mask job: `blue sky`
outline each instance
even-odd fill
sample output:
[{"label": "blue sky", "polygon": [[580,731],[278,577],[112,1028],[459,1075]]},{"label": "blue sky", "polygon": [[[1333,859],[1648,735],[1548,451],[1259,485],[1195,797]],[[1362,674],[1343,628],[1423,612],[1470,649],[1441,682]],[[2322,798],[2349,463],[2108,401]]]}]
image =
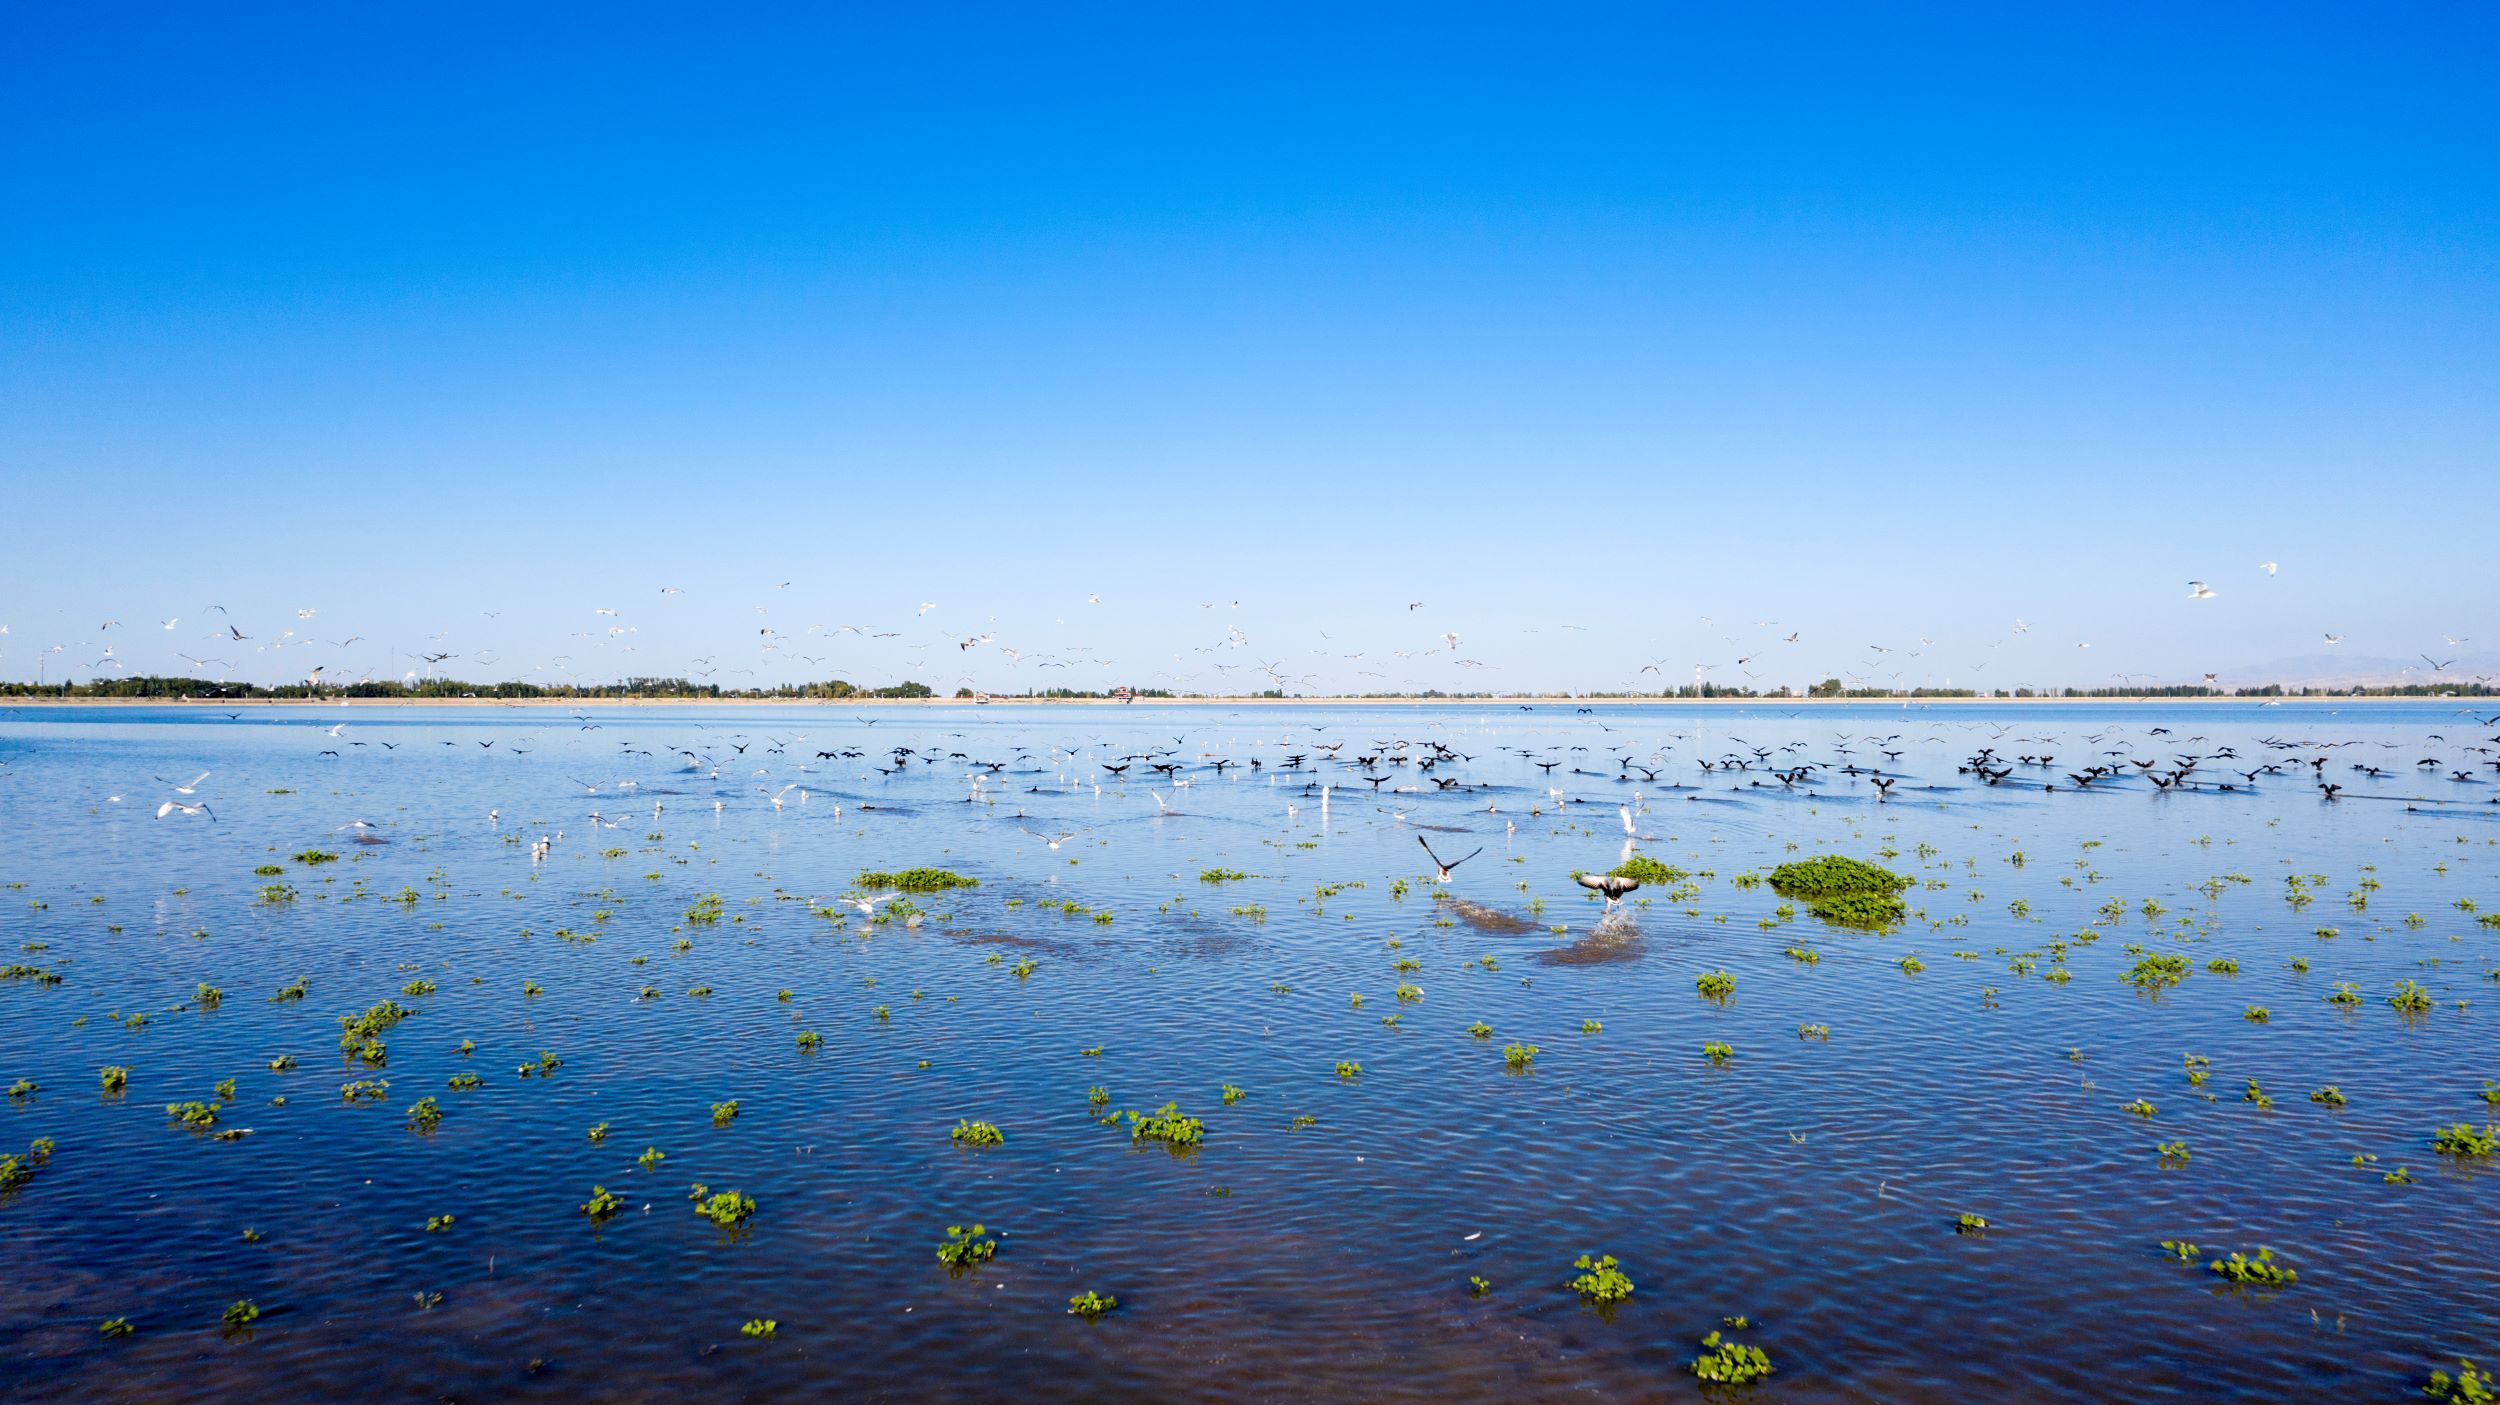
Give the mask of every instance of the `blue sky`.
[{"label": "blue sky", "polygon": [[[1262,665],[1304,687],[1591,687],[1759,675],[2009,685],[2237,671],[2306,655],[2500,660],[2500,510],[2500,13],[2480,6],[1800,10],[1309,7],[738,11],[553,6],[501,9],[16,7],[0,18],[0,457],[15,529],[0,563],[0,677],[222,661],[240,678],[394,674],[439,650],[466,676],[595,677],[714,668],[724,684],[828,676],[941,684],[1260,686]],[[211,603],[254,638],[211,648]]]}]

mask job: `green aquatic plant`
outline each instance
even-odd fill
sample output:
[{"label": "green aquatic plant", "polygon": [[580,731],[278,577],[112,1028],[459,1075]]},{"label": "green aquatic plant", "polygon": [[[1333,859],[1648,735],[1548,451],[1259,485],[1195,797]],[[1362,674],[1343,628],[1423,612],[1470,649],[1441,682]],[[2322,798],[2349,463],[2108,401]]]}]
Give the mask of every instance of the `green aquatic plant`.
[{"label": "green aquatic plant", "polygon": [[950,1133],[950,1139],[958,1145],[981,1147],[1001,1145],[1005,1140],[1002,1132],[994,1125],[985,1121],[960,1120]]},{"label": "green aquatic plant", "polygon": [[430,1095],[420,1098],[410,1105],[406,1113],[410,1129],[422,1132],[430,1132],[440,1126],[442,1115],[437,1100]]},{"label": "green aquatic plant", "polygon": [[1731,1045],[1716,1041],[1710,1041],[1703,1045],[1702,1052],[1706,1060],[1714,1066],[1723,1066],[1733,1058],[1734,1051]]},{"label": "green aquatic plant", "polygon": [[693,1198],[698,1213],[722,1228],[738,1228],[755,1214],[758,1205],[752,1197],[734,1189],[706,1195],[708,1188],[699,1184],[693,1187]]},{"label": "green aquatic plant", "polygon": [[106,1065],[99,1070],[100,1085],[103,1092],[109,1095],[122,1093],[127,1087],[130,1071],[127,1066],[117,1065]]},{"label": "green aquatic plant", "polygon": [[1634,879],[1642,884],[1655,887],[1672,887],[1685,881],[1690,875],[1685,870],[1668,865],[1646,855],[1636,854],[1606,872],[1607,876]]},{"label": "green aquatic plant", "polygon": [[1490,1282],[1479,1275],[1469,1275],[1470,1297],[1481,1298],[1487,1296],[1490,1292],[1492,1286]]},{"label": "green aquatic plant", "polygon": [[222,1326],[229,1334],[247,1330],[262,1314],[262,1309],[250,1299],[240,1299],[227,1307],[221,1315]]},{"label": "green aquatic plant", "polygon": [[1617,1259],[1611,1254],[1595,1257],[1583,1253],[1575,1259],[1573,1267],[1581,1271],[1566,1284],[1587,1301],[1602,1305],[1617,1303],[1631,1296],[1636,1285],[1621,1269]]},{"label": "green aquatic plant", "polygon": [[1716,970],[1699,975],[1695,981],[1697,992],[1705,999],[1723,1002],[1732,997],[1735,987],[1735,979],[1724,970]]},{"label": "green aquatic plant", "polygon": [[1252,876],[1240,870],[1220,867],[1204,869],[1198,876],[1201,883],[1208,884],[1220,884],[1245,880]]},{"label": "green aquatic plant", "polygon": [[1505,1046],[1502,1052],[1507,1070],[1515,1073],[1528,1071],[1532,1067],[1535,1057],[1540,1051],[1536,1045],[1513,1043]]},{"label": "green aquatic plant", "polygon": [[2500,1154],[2500,1126],[2487,1126],[2478,1133],[2469,1123],[2461,1121],[2452,1125],[2435,1129],[2431,1144],[2435,1151],[2464,1160],[2488,1160]]},{"label": "green aquatic plant", "polygon": [[2246,1081],[2243,1100],[2255,1105],[2261,1110],[2271,1109],[2274,1101],[2262,1091],[2256,1079],[2249,1077]]},{"label": "green aquatic plant", "polygon": [[870,871],[859,874],[854,881],[858,888],[869,891],[890,890],[925,893],[977,886],[979,881],[944,869],[928,867],[917,867],[897,872]]},{"label": "green aquatic plant", "polygon": [[2121,1110],[2139,1117],[2149,1119],[2156,1115],[2156,1107],[2148,1100],[2140,1098],[2122,1106]]},{"label": "green aquatic plant", "polygon": [[[637,1159],[637,1165],[647,1172],[662,1163],[666,1158],[666,1154],[655,1147],[648,1147]],[[593,1140],[604,1140],[605,1123],[599,1124],[602,1136]]]},{"label": "green aquatic plant", "polygon": [[1917,974],[1925,969],[1925,964],[1914,954],[1901,957],[1897,964],[1905,974]]},{"label": "green aquatic plant", "polygon": [[1868,929],[1884,929],[1899,923],[1907,913],[1900,891],[1911,886],[1914,880],[1878,866],[1839,855],[1825,855],[1811,859],[1781,864],[1768,876],[1770,887],[1780,896],[1804,901],[1813,916],[1835,925]]},{"label": "green aquatic plant", "polygon": [[2290,1267],[2276,1262],[2269,1247],[2261,1246],[2254,1260],[2239,1252],[2232,1253],[2228,1258],[2208,1261],[2207,1268],[2234,1284],[2267,1287],[2281,1287],[2297,1282],[2297,1272]]},{"label": "green aquatic plant", "polygon": [[194,1100],[166,1105],[166,1115],[194,1130],[203,1130],[216,1124],[218,1117],[217,1109],[209,1104]]},{"label": "green aquatic plant", "polygon": [[2434,1002],[2428,990],[2415,981],[2408,978],[2398,982],[2394,993],[2388,999],[2389,1005],[2401,1013],[2418,1014],[2429,1010]]},{"label": "green aquatic plant", "polygon": [[448,1214],[436,1216],[430,1216],[425,1225],[425,1233],[438,1233],[447,1232],[453,1225],[455,1221],[455,1216]]},{"label": "green aquatic plant", "polygon": [[40,1089],[40,1085],[30,1078],[20,1077],[11,1084],[7,1091],[8,1096],[14,1100],[22,1100],[30,1097]]},{"label": "green aquatic plant", "polygon": [[2262,1024],[2270,1022],[2270,1010],[2265,1006],[2251,1005],[2244,1008],[2242,1017],[2249,1022]]},{"label": "green aquatic plant", "polygon": [[2154,991],[2178,986],[2188,975],[2189,963],[2187,957],[2174,953],[2148,953],[2141,956],[2123,975],[2123,979],[2143,990]]},{"label": "green aquatic plant", "polygon": [[310,867],[336,862],[339,857],[338,853],[314,849],[307,849],[292,856],[294,862]]},{"label": "green aquatic plant", "polygon": [[223,993],[220,988],[204,983],[197,983],[193,1003],[199,1009],[215,1009],[221,1006]]},{"label": "green aquatic plant", "polygon": [[580,1212],[596,1222],[601,1221],[617,1213],[622,1207],[622,1201],[603,1187],[595,1185],[591,1198],[579,1206]]},{"label": "green aquatic plant", "polygon": [[740,1105],[738,1100],[732,1099],[710,1105],[710,1119],[713,1126],[722,1128],[728,1125],[739,1115]]},{"label": "green aquatic plant", "polygon": [[773,1338],[777,1330],[777,1320],[757,1318],[748,1321],[741,1326],[740,1330],[742,1334],[751,1338],[766,1339]]},{"label": "green aquatic plant", "polygon": [[1202,1120],[1179,1113],[1176,1102],[1168,1102],[1152,1113],[1144,1114],[1133,1111],[1127,1114],[1133,1141],[1158,1141],[1176,1149],[1197,1146],[1203,1141],[1204,1130]]},{"label": "green aquatic plant", "polygon": [[1244,1090],[1228,1082],[1221,1085],[1220,1095],[1222,1104],[1226,1106],[1230,1106],[1246,1096]]},{"label": "green aquatic plant", "polygon": [[2495,1390],[2495,1385],[2500,1385],[2500,1373],[2485,1373],[2470,1359],[2458,1358],[2457,1373],[2453,1378],[2444,1370],[2434,1369],[2421,1393],[2429,1399],[2454,1405],[2492,1405],[2500,1400],[2500,1390]]},{"label": "green aquatic plant", "polygon": [[1352,1080],[1358,1078],[1362,1071],[1362,1065],[1358,1062],[1347,1060],[1339,1060],[1335,1066],[1336,1076],[1341,1080]]},{"label": "green aquatic plant", "polygon": [[1962,1235],[1983,1236],[1991,1227],[1989,1221],[1982,1217],[1971,1213],[1959,1213],[1955,1223],[1955,1232]]},{"label": "green aquatic plant", "polygon": [[1829,1043],[1830,1031],[1828,1024],[1814,1023],[1816,1024],[1800,1024],[1797,1030],[1800,1042],[1809,1040]]},{"label": "green aquatic plant", "polygon": [[2155,1148],[2164,1165],[2182,1165],[2188,1162],[2191,1158],[2187,1143],[2183,1140],[2175,1140],[2157,1144]]},{"label": "green aquatic plant", "polygon": [[1774,1371],[1767,1354],[1760,1348],[1723,1338],[1722,1331],[1713,1330],[1702,1339],[1700,1355],[1687,1366],[1703,1382],[1716,1385],[1744,1385],[1758,1380]]},{"label": "green aquatic plant", "polygon": [[2332,1107],[2344,1107],[2347,1102],[2346,1096],[2334,1085],[2326,1085],[2309,1093],[2309,1100],[2315,1103]]},{"label": "green aquatic plant", "polygon": [[2195,1263],[2201,1258],[2201,1252],[2199,1246],[2192,1242],[2171,1240],[2160,1241],[2160,1247],[2169,1257],[2184,1263]]},{"label": "green aquatic plant", "polygon": [[947,1239],[937,1247],[937,1258],[953,1271],[991,1260],[999,1248],[995,1240],[982,1237],[986,1232],[984,1225],[976,1224],[967,1229],[959,1226],[947,1226]]},{"label": "green aquatic plant", "polygon": [[136,1331],[135,1327],[127,1317],[115,1317],[104,1320],[99,1326],[99,1334],[109,1339],[130,1335]]},{"label": "green aquatic plant", "polygon": [[822,1036],[813,1030],[799,1032],[796,1037],[796,1048],[802,1053],[813,1053],[822,1046]]}]

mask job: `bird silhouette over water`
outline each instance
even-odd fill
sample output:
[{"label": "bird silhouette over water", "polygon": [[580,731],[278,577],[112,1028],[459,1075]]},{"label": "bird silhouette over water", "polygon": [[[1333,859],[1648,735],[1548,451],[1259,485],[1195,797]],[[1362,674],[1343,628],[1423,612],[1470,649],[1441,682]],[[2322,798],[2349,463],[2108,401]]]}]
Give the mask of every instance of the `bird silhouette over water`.
[{"label": "bird silhouette over water", "polygon": [[1442,861],[1422,835],[1417,835],[1418,842],[1436,866],[1435,883],[1446,884],[1450,879],[1453,869],[1482,853],[1482,847],[1459,859],[1450,861]]}]

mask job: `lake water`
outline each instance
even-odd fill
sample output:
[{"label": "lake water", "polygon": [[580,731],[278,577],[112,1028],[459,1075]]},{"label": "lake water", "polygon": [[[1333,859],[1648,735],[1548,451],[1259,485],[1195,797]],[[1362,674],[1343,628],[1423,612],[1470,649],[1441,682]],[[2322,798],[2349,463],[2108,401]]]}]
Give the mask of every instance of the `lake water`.
[{"label": "lake water", "polygon": [[[1776,1368],[1755,1399],[2401,1398],[2460,1354],[2500,1359],[2500,1167],[2433,1151],[2435,1128],[2498,1123],[2500,984],[2500,817],[2476,715],[2428,704],[1768,707],[844,708],[22,708],[0,712],[0,896],[14,978],[0,983],[0,1079],[40,1085],[0,1107],[0,1153],[54,1147],[0,1206],[0,1393],[23,1400],[392,1399],[1689,1399],[1701,1338],[1736,1315]],[[1891,933],[1833,928],[1742,877],[1827,851],[1886,864],[1919,880]],[[862,872],[928,866],[978,879],[874,927],[838,902]],[[1616,865],[1634,803],[1639,852],[1691,875],[1637,892],[1611,920],[1570,875]],[[1179,1155],[1106,1119],[1171,1103],[1205,1123],[1203,1144]],[[1607,1312],[1566,1287],[1579,1254],[1614,1254],[1637,1291]],[[2232,1287],[2203,1262],[2266,1245],[2299,1275],[2288,1287]],[[402,1003],[379,1067],[340,1049],[340,1018]],[[936,1258],[948,1226],[982,1224],[997,1257],[956,1275]],[[1956,770],[1980,748],[2057,757],[1992,787]],[[2128,762],[2194,755],[2202,788],[2157,792]],[[2184,982],[2148,995],[2123,978],[2142,954],[2188,957]],[[734,1231],[694,1212],[695,1182],[756,1202]],[[2078,792],[2065,774],[2098,761],[2128,774]],[[956,1145],[961,1119],[994,1123],[1003,1145]],[[1483,849],[1438,887],[1418,834],[1448,860]],[[192,1131],[164,1110],[196,1099],[217,1121]],[[1080,1291],[1117,1297],[1097,1321],[1067,1311]],[[1829,768],[1784,787],[1765,767],[1811,761]],[[1850,763],[1903,778],[1884,804]],[[2410,979],[2431,1008],[2390,1007]]]}]

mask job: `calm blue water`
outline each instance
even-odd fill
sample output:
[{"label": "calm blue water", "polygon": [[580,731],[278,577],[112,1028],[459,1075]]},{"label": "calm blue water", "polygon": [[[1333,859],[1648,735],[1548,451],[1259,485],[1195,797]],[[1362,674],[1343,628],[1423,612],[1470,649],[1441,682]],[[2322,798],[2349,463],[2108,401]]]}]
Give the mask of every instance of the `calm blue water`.
[{"label": "calm blue water", "polygon": [[[2500,1357],[2499,1173],[2432,1152],[2434,1127],[2500,1122],[2481,1094],[2500,1073],[2500,930],[2491,728],[2449,705],[2075,705],[2013,707],[790,709],[22,709],[0,712],[5,959],[62,977],[0,981],[0,1079],[40,1085],[0,1109],[0,1152],[56,1147],[0,1208],[0,1391],[20,1399],[376,1398],[1303,1399],[1692,1398],[1699,1338],[1738,1313],[1776,1368],[1762,1399],[2402,1397],[2457,1354]],[[1890,935],[1833,930],[1737,877],[1824,851],[1884,862],[1923,881]],[[919,926],[818,913],[864,871],[928,865],[978,878],[979,887],[917,899]],[[1694,875],[1603,915],[1569,875],[1617,863],[1634,803],[1641,852]],[[2159,794],[2139,778],[2074,792],[2067,770],[2232,750],[2196,774],[2236,786]],[[2218,1254],[2270,1245],[2298,1283],[2253,1293],[2162,1255],[2165,1238]],[[1096,1120],[1173,1101],[1206,1125],[1203,1147],[1179,1157]],[[390,999],[412,1008],[374,1069],[339,1050],[339,1020]],[[1564,1287],[1579,1253],[1613,1253],[1639,1287],[1609,1314]],[[955,1277],[934,1256],[948,1226],[978,1221],[1001,1246],[994,1262]],[[2136,947],[2190,957],[2186,982],[2153,999],[2123,981]],[[1993,789],[1955,771],[1979,747],[2057,757]],[[737,1233],[693,1213],[692,1182],[758,1202]],[[1796,788],[1699,761],[1831,765]],[[218,1102],[217,1140],[167,1119],[168,1102]],[[1004,1145],[967,1150],[947,1134],[960,1118],[996,1123]],[[211,815],[155,814],[197,772]],[[1483,848],[1437,890],[1418,835],[1447,859]],[[2436,1001],[2410,1017],[2385,1000],[2405,978]],[[1118,1297],[1099,1322],[1067,1314],[1082,1289]],[[625,1207],[598,1225],[577,1209],[598,1185]],[[1881,806],[1848,763],[1904,778]],[[219,1323],[238,1298],[263,1310],[240,1334]],[[342,1100],[356,1079],[388,1080],[384,1101]],[[407,1109],[431,1095],[440,1127],[411,1131]],[[1714,969],[1736,981],[1724,1004],[1695,991]],[[2348,793],[2320,799],[2308,758]]]}]

